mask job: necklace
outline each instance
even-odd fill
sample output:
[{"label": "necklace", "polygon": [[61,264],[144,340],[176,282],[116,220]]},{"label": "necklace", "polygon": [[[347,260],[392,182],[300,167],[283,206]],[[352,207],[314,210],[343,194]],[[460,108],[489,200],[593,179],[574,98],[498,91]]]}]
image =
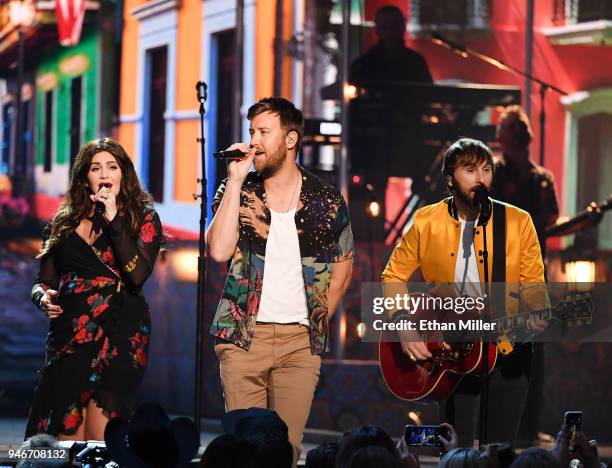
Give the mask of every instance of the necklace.
[{"label": "necklace", "polygon": [[300,174],[298,174],[298,177],[294,186],[292,195],[287,208],[285,211],[285,212],[289,212],[290,209],[292,205],[293,199],[294,199],[296,190],[301,177],[300,178]]}]

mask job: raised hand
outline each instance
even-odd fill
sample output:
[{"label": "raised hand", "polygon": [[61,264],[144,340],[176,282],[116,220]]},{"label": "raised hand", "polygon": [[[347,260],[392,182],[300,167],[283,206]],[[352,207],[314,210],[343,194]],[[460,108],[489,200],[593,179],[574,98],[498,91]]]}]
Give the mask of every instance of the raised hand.
[{"label": "raised hand", "polygon": [[95,203],[99,201],[103,203],[105,207],[105,211],[104,215],[109,223],[113,220],[117,213],[116,197],[112,192],[112,188],[105,186],[101,186],[96,194],[90,195],[90,199]]},{"label": "raised hand", "polygon": [[226,149],[229,151],[234,150],[239,150],[246,154],[241,160],[230,160],[228,163],[228,171],[229,181],[243,183],[248,173],[255,154],[255,150],[244,143],[235,143]]}]

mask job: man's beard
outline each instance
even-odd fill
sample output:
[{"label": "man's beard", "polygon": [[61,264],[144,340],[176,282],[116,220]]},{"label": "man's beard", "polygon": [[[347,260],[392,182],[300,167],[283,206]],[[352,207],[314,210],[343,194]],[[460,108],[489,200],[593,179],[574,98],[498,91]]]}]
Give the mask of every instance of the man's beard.
[{"label": "man's beard", "polygon": [[471,207],[475,208],[479,208],[479,204],[474,194],[471,190],[464,190],[463,188],[459,187],[455,184],[454,196],[460,200],[465,204]]},{"label": "man's beard", "polygon": [[279,171],[283,164],[285,160],[287,155],[287,151],[284,147],[280,146],[276,151],[272,153],[268,156],[261,160],[255,160],[254,165],[257,172],[265,179],[273,176]]}]

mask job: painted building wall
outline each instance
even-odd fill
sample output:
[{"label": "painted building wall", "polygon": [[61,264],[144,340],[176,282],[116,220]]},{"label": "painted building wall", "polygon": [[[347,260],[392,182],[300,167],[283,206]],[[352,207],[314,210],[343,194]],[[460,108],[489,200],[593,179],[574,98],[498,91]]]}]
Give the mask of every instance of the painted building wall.
[{"label": "painted building wall", "polygon": [[[216,189],[216,162],[212,156],[220,143],[216,141],[219,110],[215,97],[220,85],[217,81],[219,34],[235,28],[235,2],[224,0],[188,0],[181,2],[156,2],[156,8],[149,8],[150,3],[142,0],[129,0],[125,2],[122,53],[119,139],[132,157],[145,188],[149,185],[147,166],[148,151],[146,146],[148,131],[146,110],[148,105],[147,82],[148,52],[155,47],[168,46],[168,56],[165,125],[164,201],[155,205],[162,219],[170,226],[197,233],[199,220],[199,207],[192,194],[200,191],[196,180],[201,174],[200,146],[198,142],[200,127],[195,85],[201,78],[208,84],[208,100],[205,104],[205,119],[207,196],[210,203]],[[261,2],[245,1],[243,77],[242,140],[248,137],[247,109],[255,100],[272,94],[274,79],[274,1],[268,0]],[[291,99],[292,73],[292,61],[286,54],[283,60],[282,94]],[[293,10],[291,1],[285,0],[283,37],[287,41],[293,33]],[[212,217],[209,210],[208,222]]]},{"label": "painted building wall", "polygon": [[[70,141],[71,101],[72,79],[82,76],[81,109],[81,143],[96,137],[98,106],[97,98],[98,94],[99,40],[97,30],[92,27],[83,31],[80,43],[74,47],[66,48],[58,46],[43,56],[36,71],[36,112],[35,135],[35,175],[38,193],[51,196],[59,196],[64,194],[68,186],[70,167]],[[51,144],[51,169],[48,173],[44,168],[45,143],[44,143],[46,119],[45,110],[45,96],[48,91],[53,93]]]},{"label": "painted building wall", "polygon": [[[589,102],[578,105],[578,114],[587,107],[589,112],[612,112],[609,104],[612,94],[612,47],[595,45],[553,45],[544,31],[553,26],[553,1],[536,1],[534,10],[533,75],[561,89],[572,96],[582,92],[589,92],[599,103]],[[561,211],[570,216],[584,209],[576,203],[578,189],[576,177],[577,170],[578,144],[575,137],[577,122],[572,116],[572,106],[564,103],[560,94],[548,90],[545,99],[545,109],[546,117],[544,166],[554,173]],[[496,58],[518,69],[525,69],[525,26],[527,15],[526,2],[522,0],[491,0],[490,31],[477,37],[463,34],[447,35],[457,42]],[[463,58],[446,48],[434,44],[431,40],[423,38],[414,39],[407,34],[407,45],[417,50],[425,56],[435,81],[454,79],[470,82],[519,86],[525,93],[525,79],[497,68],[474,57]],[[531,93],[531,120],[534,136],[531,148],[532,159],[539,163],[540,139],[539,113],[541,108],[538,84],[533,83]],[[406,13],[410,13],[410,2],[403,0],[382,1],[378,0],[366,0],[364,4],[365,19],[373,21],[376,10],[385,4],[395,4]],[[364,51],[375,42],[374,30],[364,36],[362,47]],[[602,176],[598,182],[604,192],[609,189],[612,180]],[[612,249],[612,238],[600,245]]]},{"label": "painted building wall", "polygon": [[149,132],[147,112],[150,58],[150,51],[159,47],[167,47],[167,78],[164,123],[165,130],[163,202],[155,205],[163,221],[171,225],[196,231],[199,213],[191,195],[198,190],[196,180],[199,171],[197,138],[199,131],[195,86],[200,74],[200,52],[199,43],[202,1],[190,0],[177,5],[173,2],[158,3],[159,8],[147,10],[148,2],[140,1],[125,1],[121,80],[120,119],[118,138],[132,157],[142,182],[146,189],[151,183],[147,169],[149,153],[147,146]]},{"label": "painted building wall", "polygon": [[[200,173],[198,105],[195,96],[195,82],[202,78],[209,86],[205,122],[208,185],[207,194],[210,201],[215,191],[216,162],[210,155],[220,148],[216,138],[219,109],[215,100],[219,34],[235,28],[235,3],[227,0],[156,2],[157,10],[146,14],[135,14],[148,3],[142,0],[125,1],[121,87],[121,120],[118,135],[140,169],[147,158],[144,133],[146,98],[145,94],[147,50],[161,44],[169,45],[169,59],[166,122],[166,172],[164,184],[165,201],[158,208],[168,224],[194,232],[198,229],[199,210],[191,194],[198,191],[196,179]],[[534,75],[561,88],[570,94],[585,91],[612,89],[612,67],[605,66],[612,58],[612,48],[599,46],[555,46],[545,35],[545,29],[553,25],[553,2],[536,2],[533,66]],[[272,94],[274,79],[275,0],[245,1],[245,35],[243,67],[243,141],[247,136],[246,109],[255,100]],[[578,149],[571,151],[571,106],[564,104],[558,94],[550,91],[546,95],[546,132],[544,165],[555,174],[562,212],[571,215],[582,209],[576,202],[578,189],[575,174]],[[521,69],[525,67],[525,39],[526,3],[520,0],[506,1],[492,0],[488,31],[477,36],[457,35],[456,40]],[[465,59],[425,39],[414,39],[407,33],[407,44],[425,54],[435,80],[456,80],[480,83],[525,86],[525,79],[503,71],[472,57]],[[299,103],[301,98],[299,62],[286,55],[283,59],[282,95]],[[303,2],[289,2],[284,2],[284,40],[304,27],[297,19],[303,17]],[[531,149],[534,160],[539,161],[539,87],[534,85],[531,92],[531,117],[535,137]],[[369,0],[363,2],[364,20],[372,22],[377,9],[384,4],[395,3],[408,14],[411,2]],[[362,51],[374,43],[373,31],[363,34]],[[145,186],[149,183],[141,170]]]}]

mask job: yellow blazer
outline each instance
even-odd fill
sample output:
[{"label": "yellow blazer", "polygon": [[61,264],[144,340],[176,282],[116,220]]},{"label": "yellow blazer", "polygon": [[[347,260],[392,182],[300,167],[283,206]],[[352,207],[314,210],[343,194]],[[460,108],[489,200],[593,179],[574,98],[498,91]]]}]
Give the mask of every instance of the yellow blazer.
[{"label": "yellow blazer", "polygon": [[[406,283],[419,268],[425,282],[453,282],[460,237],[461,223],[451,215],[449,205],[452,201],[452,197],[424,207],[415,212],[413,224],[393,251],[388,263],[382,274],[382,283]],[[506,313],[516,313],[518,304],[510,305],[518,299],[516,292],[520,282],[520,299],[528,305],[528,310],[545,306],[548,301],[541,293],[544,280],[544,268],[538,239],[532,219],[527,212],[512,205],[504,203],[506,211],[506,281],[509,286],[507,293],[509,298],[515,298],[507,304]],[[484,282],[484,265],[482,257],[483,241],[483,227],[477,225],[474,238],[474,248],[478,261],[478,266],[481,283]],[[487,224],[487,245],[489,253],[489,279],[492,279],[493,251],[493,216]],[[533,295],[525,292],[530,288],[526,283],[539,283],[540,293]]]}]

